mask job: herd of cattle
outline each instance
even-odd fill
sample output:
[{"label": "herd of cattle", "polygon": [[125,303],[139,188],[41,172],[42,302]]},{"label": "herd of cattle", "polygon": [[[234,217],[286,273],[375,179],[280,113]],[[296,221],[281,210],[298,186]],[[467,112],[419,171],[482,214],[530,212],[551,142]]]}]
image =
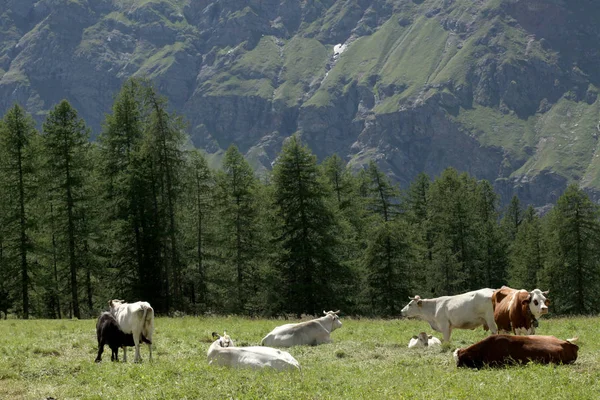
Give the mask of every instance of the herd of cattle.
[{"label": "herd of cattle", "polygon": [[[432,329],[443,334],[443,342],[450,342],[452,329],[473,329],[479,326],[491,331],[492,335],[468,347],[453,351],[457,366],[480,368],[484,366],[499,366],[517,363],[525,364],[531,361],[542,363],[573,363],[577,357],[578,346],[574,344],[576,339],[561,340],[551,336],[535,336],[535,331],[540,317],[548,312],[549,301],[546,296],[548,292],[517,290],[505,286],[497,290],[486,288],[457,295],[426,299],[415,296],[401,311],[401,316],[419,318],[428,322]],[[300,369],[300,364],[290,353],[274,348],[329,343],[331,332],[342,326],[337,311],[324,312],[324,316],[313,320],[276,327],[262,339],[261,346],[236,347],[226,331],[222,336],[213,331],[213,341],[208,350],[207,355],[209,364],[234,367],[271,368],[278,370]],[[118,349],[123,347],[124,361],[128,361],[125,348],[135,346],[135,362],[140,362],[140,343],[147,343],[149,347],[149,359],[152,360],[152,338],[154,327],[154,311],[148,302],[126,303],[122,300],[109,300],[110,311],[101,314],[97,322],[98,355],[95,362],[100,362],[104,347],[108,345],[112,349],[111,361],[118,361]],[[441,346],[442,341],[422,331],[410,340],[408,348]]]}]

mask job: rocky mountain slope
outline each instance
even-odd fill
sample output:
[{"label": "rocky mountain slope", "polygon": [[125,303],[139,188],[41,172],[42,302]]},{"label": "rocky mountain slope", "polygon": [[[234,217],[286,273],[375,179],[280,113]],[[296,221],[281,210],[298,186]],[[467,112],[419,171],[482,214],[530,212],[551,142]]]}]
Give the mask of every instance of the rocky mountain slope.
[{"label": "rocky mountain slope", "polygon": [[0,0],[0,113],[18,101],[41,121],[46,111],[63,98],[69,99],[97,134],[121,82],[131,75],[153,78],[160,92],[167,96],[173,109],[185,115],[193,142],[217,158],[230,144],[235,142],[257,169],[269,169],[285,138],[297,131],[320,158],[336,152],[357,168],[373,158],[404,187],[422,170],[434,176],[448,165],[492,181],[505,201],[515,192],[524,201],[539,205],[554,202],[568,183],[576,181],[595,194],[600,187],[600,159],[598,150],[600,65],[600,3],[590,0],[99,0]]}]

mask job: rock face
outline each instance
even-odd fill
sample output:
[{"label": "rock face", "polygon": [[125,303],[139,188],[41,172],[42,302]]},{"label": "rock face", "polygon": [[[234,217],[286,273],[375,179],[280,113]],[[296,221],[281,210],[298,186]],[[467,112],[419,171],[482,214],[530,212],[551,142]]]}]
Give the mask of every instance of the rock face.
[{"label": "rock face", "polygon": [[600,38],[600,4],[586,0],[503,0],[494,2],[465,0],[214,0],[0,0],[0,113],[17,101],[42,121],[46,112],[63,98],[69,99],[97,135],[121,83],[130,76],[148,76],[168,99],[172,108],[186,117],[193,143],[215,154],[235,142],[257,169],[269,169],[285,138],[297,131],[320,158],[337,153],[358,169],[372,158],[405,188],[419,171],[435,175],[450,165],[493,183],[505,202],[515,193],[525,202],[540,206],[555,201],[567,184],[575,181],[596,195],[600,182],[600,159],[598,155],[600,55],[597,44]]}]

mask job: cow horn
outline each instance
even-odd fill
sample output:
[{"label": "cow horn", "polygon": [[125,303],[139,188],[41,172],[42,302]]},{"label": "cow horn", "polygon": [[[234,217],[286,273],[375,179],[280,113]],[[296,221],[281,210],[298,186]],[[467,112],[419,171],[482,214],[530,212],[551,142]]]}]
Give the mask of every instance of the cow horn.
[{"label": "cow horn", "polygon": [[337,314],[341,311],[339,310],[338,310],[333,313],[336,314]]},{"label": "cow horn", "polygon": [[544,291],[541,293],[545,296],[549,294],[549,290],[545,291]]}]

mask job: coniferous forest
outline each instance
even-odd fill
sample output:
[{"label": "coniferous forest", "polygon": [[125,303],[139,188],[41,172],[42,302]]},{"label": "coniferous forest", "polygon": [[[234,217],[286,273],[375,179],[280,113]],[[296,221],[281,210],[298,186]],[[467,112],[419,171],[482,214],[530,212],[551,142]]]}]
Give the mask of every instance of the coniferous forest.
[{"label": "coniferous forest", "polygon": [[202,153],[189,144],[185,123],[147,81],[132,79],[123,84],[96,142],[90,142],[90,129],[66,100],[52,108],[39,131],[27,110],[15,104],[0,121],[0,312],[23,318],[94,318],[111,298],[149,301],[159,314],[237,314],[255,316],[318,314],[324,309],[341,309],[344,314],[395,317],[411,295],[434,297],[507,284],[515,288],[550,290],[553,314],[588,314],[600,311],[600,228],[599,209],[577,185],[570,185],[550,212],[541,216],[515,198],[503,209],[491,184],[448,167],[439,177],[417,176],[409,187],[399,188],[372,162],[360,172],[351,172],[336,154],[320,162],[297,135],[287,139],[269,175],[258,177],[235,145],[224,153],[221,170],[211,169]]}]

